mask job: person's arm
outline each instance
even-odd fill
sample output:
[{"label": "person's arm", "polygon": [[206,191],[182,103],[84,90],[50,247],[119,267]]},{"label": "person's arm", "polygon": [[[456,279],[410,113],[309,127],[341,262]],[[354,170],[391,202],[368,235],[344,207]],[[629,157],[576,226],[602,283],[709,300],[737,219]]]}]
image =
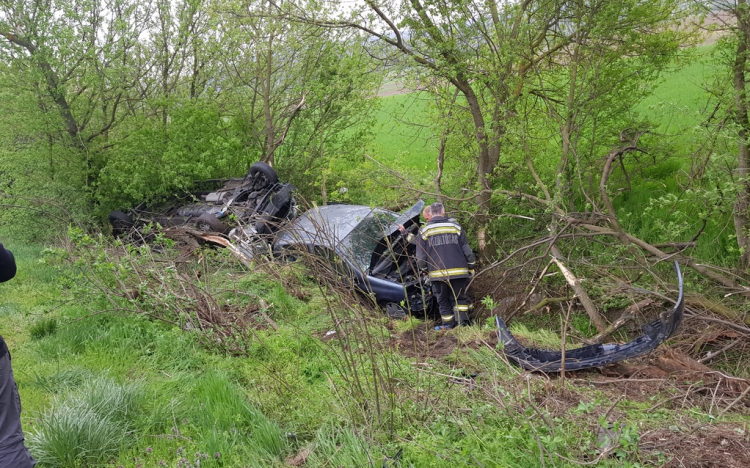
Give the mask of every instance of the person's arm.
[{"label": "person's arm", "polygon": [[417,266],[419,271],[425,271],[428,269],[426,252],[424,243],[425,243],[424,239],[418,234],[415,239],[416,247],[416,256]]},{"label": "person's arm", "polygon": [[4,248],[0,242],[0,282],[4,282],[11,279],[15,276],[16,272],[16,264],[13,256],[11,252]]},{"label": "person's arm", "polygon": [[474,270],[476,261],[475,255],[474,254],[468,243],[467,236],[462,228],[459,237],[459,242],[461,246],[464,255],[468,264],[468,268],[471,270]]}]

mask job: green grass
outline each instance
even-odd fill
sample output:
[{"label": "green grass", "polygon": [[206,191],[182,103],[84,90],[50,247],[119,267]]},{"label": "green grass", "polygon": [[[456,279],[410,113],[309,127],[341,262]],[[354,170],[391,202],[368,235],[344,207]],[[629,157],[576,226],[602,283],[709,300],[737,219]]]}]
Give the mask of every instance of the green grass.
[{"label": "green grass", "polygon": [[[541,409],[544,417],[531,410],[527,399],[543,398],[550,386],[540,379],[527,380],[509,367],[494,349],[472,345],[487,338],[490,327],[477,325],[442,336],[456,339],[455,351],[441,358],[407,359],[386,346],[392,338],[384,318],[358,306],[350,310],[341,303],[324,301],[307,274],[297,267],[278,273],[313,296],[303,301],[289,293],[275,278],[261,271],[243,272],[237,265],[225,263],[211,279],[222,290],[233,286],[265,300],[278,329],[257,327],[248,336],[247,356],[231,356],[200,344],[200,335],[145,318],[105,313],[91,314],[79,300],[65,304],[66,294],[58,273],[33,250],[17,249],[19,268],[28,284],[23,285],[15,279],[0,286],[0,302],[14,297],[13,309],[6,310],[3,322],[13,324],[6,333],[24,406],[23,421],[30,450],[46,466],[74,467],[102,465],[156,467],[162,466],[287,467],[285,460],[304,459],[307,467],[346,466],[381,466],[385,457],[400,454],[402,466],[540,466],[540,448],[574,459],[596,454],[596,411],[552,415]],[[62,298],[64,303],[48,302],[43,321],[56,320],[55,332],[30,337],[41,318],[26,312],[44,302],[38,295]],[[633,446],[622,449],[621,459],[603,462],[601,466],[622,466],[639,459]],[[596,392],[582,397],[606,409],[618,396]],[[549,348],[558,345],[558,337],[529,331],[528,337]],[[396,322],[396,334],[417,328],[421,321]],[[451,381],[450,376],[462,379],[474,374],[478,388]],[[621,422],[632,428],[641,416],[636,411]],[[334,339],[322,340],[327,330],[339,329]],[[428,331],[427,340],[436,341],[440,335]],[[655,421],[670,424],[668,413]],[[556,466],[571,466],[556,458]],[[19,288],[30,293],[19,297]]]},{"label": "green grass", "polygon": [[652,94],[639,103],[635,110],[646,116],[652,121],[658,123],[657,131],[666,135],[690,134],[689,129],[701,123],[706,117],[706,112],[707,97],[705,87],[716,76],[718,68],[712,55],[715,46],[703,46],[690,51],[687,63],[683,62],[676,65],[663,76],[660,83],[654,90]]},{"label": "green grass", "polygon": [[421,93],[410,93],[382,98],[382,105],[377,112],[377,122],[374,131],[376,136],[372,146],[372,155],[379,161],[387,166],[411,173],[428,173],[434,170],[437,153],[438,142],[436,138],[430,116],[429,96]]}]

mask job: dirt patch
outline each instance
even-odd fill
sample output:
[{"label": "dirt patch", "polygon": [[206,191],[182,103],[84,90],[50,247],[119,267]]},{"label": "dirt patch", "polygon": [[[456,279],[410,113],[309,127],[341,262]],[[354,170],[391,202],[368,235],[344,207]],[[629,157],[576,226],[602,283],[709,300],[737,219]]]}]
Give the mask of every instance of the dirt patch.
[{"label": "dirt patch", "polygon": [[287,465],[295,466],[304,466],[308,458],[313,451],[313,445],[307,445],[300,450],[296,455],[287,457],[285,461]]},{"label": "dirt patch", "polygon": [[[750,385],[748,380],[729,376],[704,365],[684,354],[669,348],[658,350],[651,355],[643,358],[638,362],[620,363],[604,368],[601,373],[626,384],[623,389],[630,398],[634,390],[639,390],[643,395],[648,395],[648,387],[657,392],[668,385],[676,394],[674,398],[661,402],[668,407],[691,405],[721,411],[725,408],[731,408],[737,411],[746,411],[750,404],[748,396]],[[632,382],[639,382],[640,384],[630,389]]]},{"label": "dirt patch", "polygon": [[692,429],[684,430],[676,427],[668,428],[662,428],[644,433],[640,438],[639,448],[644,455],[648,455],[653,459],[667,458],[659,465],[663,467],[709,468],[745,468],[750,466],[750,442],[746,430],[724,425],[714,426],[702,426]]},{"label": "dirt patch", "polygon": [[392,81],[384,84],[383,85],[378,92],[378,97],[386,97],[403,94],[409,93],[415,90],[406,87],[404,83],[399,81]]},{"label": "dirt patch", "polygon": [[420,325],[416,328],[396,336],[391,342],[394,347],[404,356],[420,358],[431,357],[435,358],[445,356],[453,352],[458,345],[458,341],[455,336],[449,333],[434,331],[431,321]]}]

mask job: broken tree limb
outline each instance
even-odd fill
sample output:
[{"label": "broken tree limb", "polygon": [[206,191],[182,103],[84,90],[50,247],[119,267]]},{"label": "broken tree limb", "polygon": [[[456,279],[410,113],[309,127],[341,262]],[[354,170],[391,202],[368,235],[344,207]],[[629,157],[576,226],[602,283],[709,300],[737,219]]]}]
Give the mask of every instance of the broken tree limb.
[{"label": "broken tree limb", "polygon": [[742,314],[720,303],[710,300],[704,296],[696,293],[686,296],[686,305],[693,307],[697,306],[708,310],[727,319],[737,323],[742,323],[746,325],[750,325],[750,317],[746,314]]},{"label": "broken tree limb", "polygon": [[560,261],[561,253],[557,247],[553,245],[551,248],[552,258],[562,273],[564,277],[585,309],[591,321],[600,333],[605,331],[607,327],[601,315],[598,311],[581,284],[579,279]]},{"label": "broken tree limb", "polygon": [[[698,263],[691,257],[681,255],[669,254],[642,240],[624,231],[623,233],[626,239],[644,251],[660,260],[672,259],[677,261],[681,264],[691,268],[712,280],[728,288],[735,289],[739,288],[737,282],[733,279],[714,271],[706,266]],[[608,234],[612,232],[608,229],[600,226],[589,224],[579,224],[578,226],[593,232],[598,232],[602,234]],[[750,294],[750,288],[742,287],[742,294]]]},{"label": "broken tree limb", "polygon": [[[632,137],[628,145],[613,150],[609,153],[602,171],[602,175],[599,189],[601,200],[605,207],[609,215],[609,221],[611,226],[618,234],[618,236],[625,245],[630,244],[619,222],[616,211],[607,193],[607,187],[608,181],[613,169],[612,166],[615,160],[622,157],[625,153],[632,151],[643,151],[637,147],[640,137],[646,132],[637,132]],[[620,137],[620,141],[625,141],[625,132],[621,132]]]}]

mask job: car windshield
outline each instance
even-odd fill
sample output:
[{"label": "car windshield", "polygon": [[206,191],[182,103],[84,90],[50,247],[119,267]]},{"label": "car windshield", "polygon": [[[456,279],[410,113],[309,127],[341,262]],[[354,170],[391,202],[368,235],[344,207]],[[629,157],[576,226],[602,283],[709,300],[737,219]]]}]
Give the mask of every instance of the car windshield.
[{"label": "car windshield", "polygon": [[342,241],[340,245],[342,249],[346,252],[358,268],[359,267],[363,272],[368,269],[372,255],[378,243],[386,235],[389,225],[395,221],[399,216],[395,213],[376,209],[366,216]]}]

